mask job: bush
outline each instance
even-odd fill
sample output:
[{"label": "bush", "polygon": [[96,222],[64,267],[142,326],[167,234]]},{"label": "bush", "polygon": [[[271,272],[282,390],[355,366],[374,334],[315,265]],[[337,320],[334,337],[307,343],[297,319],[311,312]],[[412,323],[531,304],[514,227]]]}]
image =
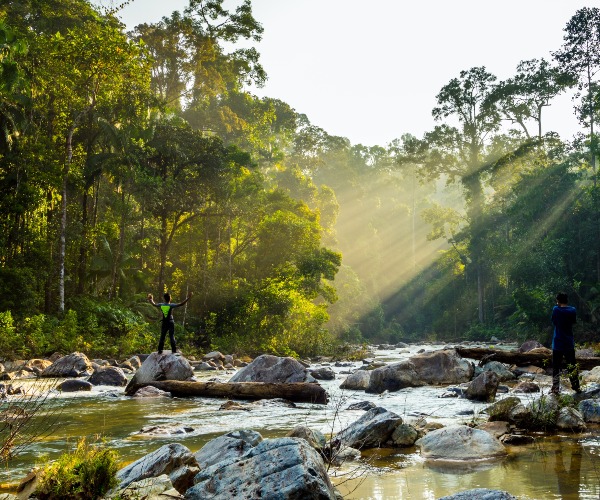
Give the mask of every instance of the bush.
[{"label": "bush", "polygon": [[63,500],[67,499],[90,500],[101,498],[108,491],[119,484],[116,475],[118,468],[116,451],[99,446],[89,446],[83,437],[78,443],[74,452],[62,454],[57,460],[45,466],[40,475],[40,481],[36,493],[36,497],[42,500]]}]

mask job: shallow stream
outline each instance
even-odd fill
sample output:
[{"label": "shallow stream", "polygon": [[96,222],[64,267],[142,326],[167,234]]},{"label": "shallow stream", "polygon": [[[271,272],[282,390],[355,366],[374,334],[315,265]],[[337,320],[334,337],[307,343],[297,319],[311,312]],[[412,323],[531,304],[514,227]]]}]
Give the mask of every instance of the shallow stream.
[{"label": "shallow stream", "polygon": [[[205,398],[130,398],[123,395],[123,389],[97,386],[92,392],[63,394],[48,404],[60,406],[59,424],[52,427],[52,433],[30,447],[0,471],[0,491],[11,491],[31,468],[74,447],[79,438],[85,436],[91,441],[100,437],[118,451],[123,462],[130,462],[170,442],[182,443],[195,452],[213,438],[236,429],[244,428],[256,430],[266,437],[283,436],[296,425],[306,425],[327,435],[336,432],[361,416],[364,411],[344,409],[353,402],[371,401],[409,420],[422,417],[445,424],[462,423],[477,419],[487,405],[463,399],[438,398],[445,390],[441,387],[412,388],[382,395],[368,394],[361,391],[341,391],[339,387],[347,371],[363,364],[358,362],[351,367],[333,367],[337,374],[336,380],[321,382],[331,395],[329,405],[298,404],[291,408],[268,402],[254,403],[248,406],[251,411],[224,411],[218,409],[225,400]],[[348,462],[339,469],[330,471],[333,480],[347,499],[432,499],[473,488],[488,488],[505,490],[521,499],[600,499],[600,428],[591,428],[583,434],[563,434],[549,437],[538,435],[533,445],[508,448],[509,456],[500,461],[439,466],[422,460],[417,449],[372,450],[364,453],[361,462]],[[424,346],[411,346],[409,350],[376,351],[376,359],[391,362],[413,355]],[[150,426],[166,426],[181,434],[148,435],[139,433],[141,427]],[[197,372],[197,379],[202,380],[217,376],[226,381],[230,375],[222,372]],[[439,349],[443,346],[426,346],[427,350]]]}]

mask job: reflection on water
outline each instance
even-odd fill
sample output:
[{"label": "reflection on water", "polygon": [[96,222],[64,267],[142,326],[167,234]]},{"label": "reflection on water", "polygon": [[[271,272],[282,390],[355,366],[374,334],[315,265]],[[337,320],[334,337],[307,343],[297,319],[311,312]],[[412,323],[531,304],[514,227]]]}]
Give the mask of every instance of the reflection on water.
[{"label": "reflection on water", "polygon": [[[80,437],[102,436],[112,448],[117,449],[123,462],[130,462],[168,443],[179,442],[196,452],[208,441],[224,433],[241,428],[255,429],[265,437],[281,437],[297,425],[306,425],[328,435],[338,431],[364,414],[362,410],[344,410],[349,404],[360,401],[370,401],[398,414],[408,421],[423,415],[429,420],[445,424],[470,422],[479,418],[486,404],[462,399],[439,399],[445,387],[411,388],[381,395],[369,394],[359,391],[342,391],[338,389],[346,371],[353,367],[335,367],[338,376],[337,380],[322,382],[332,398],[328,405],[297,404],[293,409],[268,402],[250,404],[251,412],[219,411],[222,399],[200,398],[150,398],[140,399],[125,397],[122,389],[95,387],[91,393],[65,394],[51,401],[63,409],[59,427],[0,471],[0,490],[11,490],[33,465],[40,464],[44,457],[51,459],[73,446]],[[474,488],[488,488],[505,490],[521,499],[600,499],[600,434],[596,428],[582,435],[538,436],[534,444],[522,447],[508,447],[509,456],[501,461],[472,463],[459,467],[455,464],[428,463],[421,458],[416,448],[367,450],[360,461],[347,464],[337,470],[330,470],[333,480],[347,499],[431,499]],[[141,427],[161,425],[192,428],[190,433],[151,436],[138,433]],[[392,362],[414,354],[421,346],[412,348],[410,354],[387,351],[377,352],[378,357]],[[198,375],[199,379],[213,377],[214,373]]]}]

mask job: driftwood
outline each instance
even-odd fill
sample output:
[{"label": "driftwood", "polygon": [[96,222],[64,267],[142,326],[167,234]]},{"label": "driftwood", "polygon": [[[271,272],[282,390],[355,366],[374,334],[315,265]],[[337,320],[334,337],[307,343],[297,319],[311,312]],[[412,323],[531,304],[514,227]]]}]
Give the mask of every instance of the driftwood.
[{"label": "driftwood", "polygon": [[250,400],[282,398],[295,402],[305,402],[323,404],[328,402],[327,393],[323,387],[315,383],[279,383],[245,382],[228,383],[179,381],[168,380],[166,381],[156,381],[134,385],[126,390],[126,395],[132,395],[140,388],[146,386],[152,386],[178,397],[192,397],[196,396],[207,397],[221,397],[233,399],[246,399]]},{"label": "driftwood", "polygon": [[[533,365],[543,368],[551,367],[552,363],[552,355],[538,352],[537,353],[510,351],[482,348],[469,348],[457,347],[456,350],[461,357],[484,361],[485,362],[493,360],[508,364],[519,366]],[[589,370],[596,366],[600,366],[600,357],[577,357],[576,360],[581,370]]]}]

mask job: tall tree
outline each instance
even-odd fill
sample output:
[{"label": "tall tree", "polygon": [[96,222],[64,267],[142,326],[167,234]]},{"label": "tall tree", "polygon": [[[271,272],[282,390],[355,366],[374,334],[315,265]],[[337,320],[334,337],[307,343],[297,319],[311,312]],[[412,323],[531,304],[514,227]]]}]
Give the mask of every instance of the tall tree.
[{"label": "tall tree", "polygon": [[434,176],[446,175],[450,180],[458,180],[464,189],[469,230],[471,257],[476,274],[478,303],[478,320],[484,323],[484,270],[483,247],[485,236],[485,228],[483,222],[484,204],[484,178],[491,170],[494,164],[486,156],[485,145],[500,126],[500,115],[496,103],[490,98],[496,78],[483,67],[476,67],[466,71],[461,71],[459,78],[454,78],[441,89],[437,96],[438,107],[433,109],[432,114],[437,121],[447,118],[457,119],[461,125],[460,130],[446,125],[436,127],[431,133],[427,134],[427,139],[435,149],[431,156],[428,174]]}]

